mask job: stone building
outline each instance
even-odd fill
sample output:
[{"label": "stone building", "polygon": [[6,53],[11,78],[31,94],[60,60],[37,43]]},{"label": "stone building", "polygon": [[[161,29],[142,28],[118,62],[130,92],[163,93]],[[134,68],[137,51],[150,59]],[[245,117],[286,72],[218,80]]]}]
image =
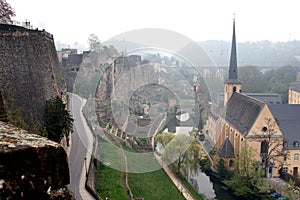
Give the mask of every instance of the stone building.
[{"label": "stone building", "polygon": [[300,72],[298,72],[297,77],[297,81],[293,83],[292,84],[289,88],[288,95],[288,103],[291,104],[300,104]]}]

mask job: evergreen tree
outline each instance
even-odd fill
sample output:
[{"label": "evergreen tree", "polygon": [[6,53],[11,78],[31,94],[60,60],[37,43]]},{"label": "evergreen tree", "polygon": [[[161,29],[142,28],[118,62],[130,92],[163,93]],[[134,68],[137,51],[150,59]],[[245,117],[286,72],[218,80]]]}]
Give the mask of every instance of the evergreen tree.
[{"label": "evergreen tree", "polygon": [[74,130],[73,129],[73,121],[74,121],[70,113],[66,108],[66,106],[63,102],[61,98],[57,96],[56,98],[51,99],[46,102],[45,122],[45,128],[47,136],[49,139],[57,142],[60,142],[63,137],[65,136],[67,140],[67,146],[69,146],[69,133]]}]

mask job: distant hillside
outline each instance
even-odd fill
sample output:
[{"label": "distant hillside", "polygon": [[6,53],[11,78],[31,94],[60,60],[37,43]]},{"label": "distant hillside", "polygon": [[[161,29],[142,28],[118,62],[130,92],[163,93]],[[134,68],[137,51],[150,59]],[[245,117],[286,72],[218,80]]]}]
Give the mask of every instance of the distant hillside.
[{"label": "distant hillside", "polygon": [[[295,41],[283,42],[276,42],[276,43],[268,41],[249,42],[239,43],[237,44],[238,64],[240,66],[250,65],[261,66],[284,66],[289,65],[296,66],[300,66],[300,41],[293,40]],[[211,41],[198,42],[206,51],[211,58],[214,63],[218,66],[227,66],[230,52],[231,44],[230,42],[210,40]]]}]

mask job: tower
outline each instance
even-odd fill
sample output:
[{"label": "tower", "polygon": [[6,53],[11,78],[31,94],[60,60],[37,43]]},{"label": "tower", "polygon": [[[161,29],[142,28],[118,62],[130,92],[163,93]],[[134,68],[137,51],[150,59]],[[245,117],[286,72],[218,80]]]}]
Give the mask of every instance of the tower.
[{"label": "tower", "polygon": [[234,92],[238,92],[239,93],[241,92],[242,84],[240,80],[238,80],[237,58],[236,49],[236,45],[235,26],[235,18],[233,21],[233,33],[232,38],[231,53],[230,58],[229,71],[228,78],[224,83],[224,105],[225,107],[228,101],[231,97]]}]

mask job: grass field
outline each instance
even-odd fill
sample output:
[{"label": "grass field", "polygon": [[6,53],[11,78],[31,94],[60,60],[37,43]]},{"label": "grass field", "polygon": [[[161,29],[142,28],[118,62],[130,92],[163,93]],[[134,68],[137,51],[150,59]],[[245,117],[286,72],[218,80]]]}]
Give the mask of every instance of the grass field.
[{"label": "grass field", "polygon": [[[145,168],[150,169],[147,167],[158,169],[157,170],[145,173],[128,173],[128,183],[131,190],[134,198],[143,198],[146,200],[164,200],[171,199],[178,200],[185,199],[177,188],[172,182],[164,170],[158,167],[158,164],[155,159],[145,157],[143,158],[133,154],[134,153],[138,153],[131,149],[123,146],[128,161],[132,163],[128,165],[130,169],[134,164],[141,166],[138,168]],[[100,163],[98,171],[98,177],[97,192],[104,200],[106,196],[111,200],[123,200],[130,199],[126,191],[125,186],[125,173],[121,170],[117,170],[121,166],[124,165],[124,160],[118,150],[110,145],[106,143],[102,143],[101,148],[106,153],[102,153],[102,157],[106,165]],[[194,196],[199,200],[204,199],[195,191],[191,191]],[[183,183],[188,187],[189,191],[193,189],[187,182]],[[133,155],[136,158],[132,158]],[[117,169],[114,169],[115,167],[116,165]],[[141,152],[139,155],[142,156]],[[112,168],[108,166],[110,166],[114,167]]]},{"label": "grass field", "polygon": [[126,192],[125,185],[125,177],[124,179],[125,173],[115,169],[109,167],[101,163],[99,168],[98,171],[98,177],[97,192],[104,200],[106,196],[107,197],[111,200],[125,200],[130,199]]},{"label": "grass field", "polygon": [[172,182],[162,168],[158,170],[153,172],[143,173],[130,173],[128,177],[129,184],[133,194],[134,198],[143,198],[146,200],[178,200],[185,199]]}]

